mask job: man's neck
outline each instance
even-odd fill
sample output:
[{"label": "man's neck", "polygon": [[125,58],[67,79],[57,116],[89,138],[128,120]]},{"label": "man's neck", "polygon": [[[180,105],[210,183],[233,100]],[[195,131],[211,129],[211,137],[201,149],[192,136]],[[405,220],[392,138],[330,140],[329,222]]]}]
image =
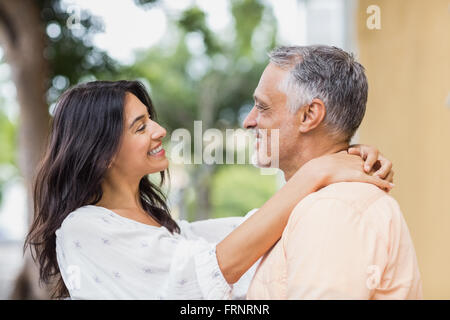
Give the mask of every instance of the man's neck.
[{"label": "man's neck", "polygon": [[294,157],[291,160],[284,168],[280,168],[284,173],[286,182],[295,174],[295,172],[298,170],[306,163],[310,160],[329,154],[336,153],[348,149],[349,145],[347,142],[335,143],[334,144],[328,143],[317,143],[317,139],[307,141],[302,144],[301,151]]}]

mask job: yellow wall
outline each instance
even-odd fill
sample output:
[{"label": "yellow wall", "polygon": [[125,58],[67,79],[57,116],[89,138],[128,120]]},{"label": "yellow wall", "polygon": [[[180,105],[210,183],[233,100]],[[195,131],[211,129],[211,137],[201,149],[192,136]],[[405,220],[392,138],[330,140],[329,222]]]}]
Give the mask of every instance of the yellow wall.
[{"label": "yellow wall", "polygon": [[[450,299],[450,106],[445,104],[450,97],[450,4],[447,0],[359,0],[356,16],[357,22],[359,59],[366,68],[369,82],[369,97],[366,115],[359,132],[360,142],[377,146],[394,164],[396,186],[392,194],[399,202],[410,230],[416,248],[426,299]],[[371,30],[367,28],[366,21],[369,16],[366,12],[368,5],[378,5],[381,10],[381,30]]]}]

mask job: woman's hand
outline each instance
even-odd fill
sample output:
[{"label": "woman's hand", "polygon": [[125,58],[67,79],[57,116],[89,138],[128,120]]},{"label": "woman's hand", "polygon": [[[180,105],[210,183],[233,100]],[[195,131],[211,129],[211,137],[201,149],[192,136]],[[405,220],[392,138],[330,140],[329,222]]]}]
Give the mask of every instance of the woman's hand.
[{"label": "woman's hand", "polygon": [[363,168],[364,164],[362,157],[348,154],[346,150],[341,152],[323,156],[313,159],[306,163],[300,170],[308,170],[313,176],[318,177],[318,189],[333,183],[342,182],[364,182],[373,184],[388,192],[391,190],[394,185],[388,181],[377,176],[366,173]]},{"label": "woman's hand", "polygon": [[350,154],[357,155],[361,157],[365,161],[364,168],[365,172],[379,177],[392,183],[393,181],[394,172],[392,169],[392,162],[383,156],[375,147],[364,145],[357,144],[349,147],[348,152]]}]

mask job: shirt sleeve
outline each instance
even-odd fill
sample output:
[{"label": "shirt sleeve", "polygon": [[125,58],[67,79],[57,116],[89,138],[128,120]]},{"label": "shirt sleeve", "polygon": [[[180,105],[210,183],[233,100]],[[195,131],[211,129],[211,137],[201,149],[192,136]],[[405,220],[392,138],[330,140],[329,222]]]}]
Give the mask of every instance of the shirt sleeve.
[{"label": "shirt sleeve", "polygon": [[343,201],[335,199],[321,199],[314,202],[308,209],[300,211],[296,208],[286,230],[287,234],[284,242],[286,253],[287,267],[288,299],[369,299],[380,280],[381,275],[387,263],[387,247],[385,243],[380,243],[378,238],[379,234],[377,229],[367,222],[368,218],[357,212]]},{"label": "shirt sleeve", "polygon": [[172,234],[165,228],[160,228],[138,224],[123,224],[105,214],[100,215],[85,213],[68,217],[57,231],[57,257],[62,277],[69,290],[72,299],[230,299],[232,286],[227,283],[218,265],[215,244],[201,238],[187,239],[179,234]]},{"label": "shirt sleeve", "polygon": [[[228,235],[242,223],[257,211],[257,208],[250,211],[243,217],[231,217],[210,219],[198,221],[190,223],[183,220],[179,221],[179,225],[182,233],[189,239],[203,238],[209,242],[218,243],[224,239]],[[255,273],[256,268],[260,261],[260,259],[248,270],[244,274],[237,282],[233,284],[232,289],[231,298],[234,300],[240,300],[245,299],[251,280]]]}]

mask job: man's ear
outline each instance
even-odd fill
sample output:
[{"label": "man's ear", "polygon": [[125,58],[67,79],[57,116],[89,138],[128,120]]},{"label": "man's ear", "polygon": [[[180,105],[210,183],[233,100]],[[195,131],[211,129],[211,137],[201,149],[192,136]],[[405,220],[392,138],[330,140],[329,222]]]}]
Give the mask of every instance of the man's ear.
[{"label": "man's ear", "polygon": [[313,99],[311,103],[300,108],[299,113],[299,129],[301,133],[306,133],[318,127],[325,117],[326,113],[326,109],[324,104],[321,99]]}]

